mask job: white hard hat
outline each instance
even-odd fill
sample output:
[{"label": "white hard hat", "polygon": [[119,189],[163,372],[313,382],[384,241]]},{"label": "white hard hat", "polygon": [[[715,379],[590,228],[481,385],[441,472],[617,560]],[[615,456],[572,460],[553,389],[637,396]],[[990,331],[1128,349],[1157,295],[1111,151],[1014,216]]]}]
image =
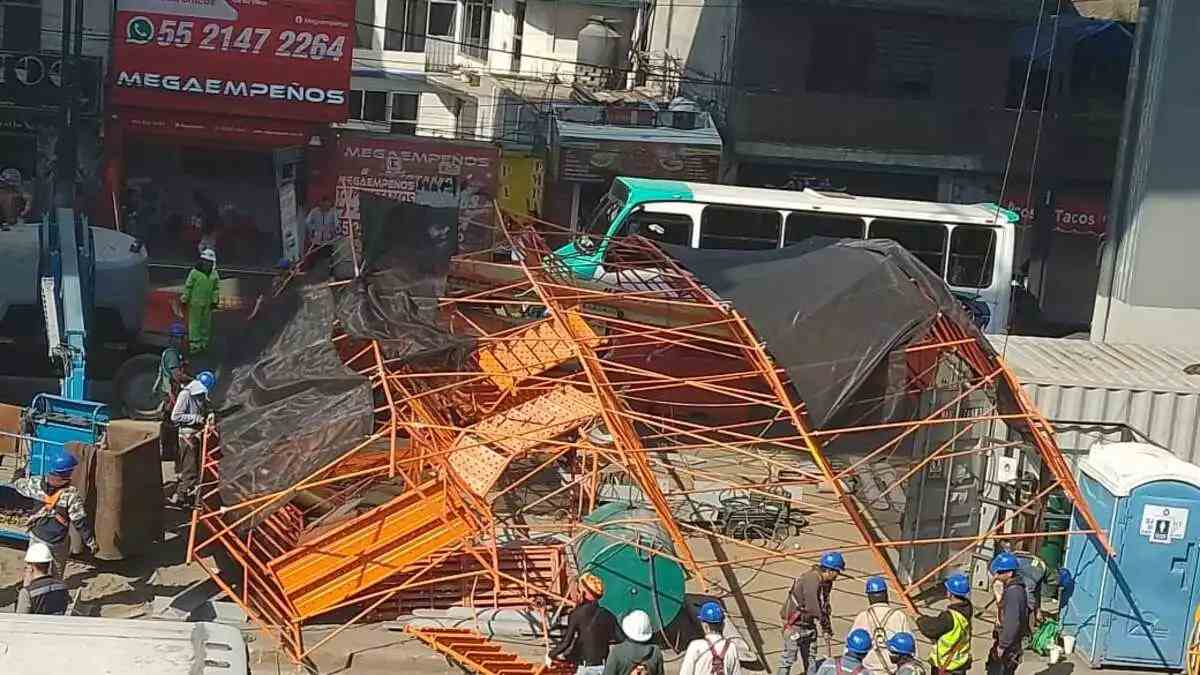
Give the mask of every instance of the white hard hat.
[{"label": "white hard hat", "polygon": [[19,169],[9,167],[0,172],[0,182],[11,185],[20,185],[23,179],[22,175]]},{"label": "white hard hat", "polygon": [[634,610],[623,618],[621,624],[621,628],[626,637],[633,641],[642,643],[649,642],[653,635],[653,630],[651,624],[650,618],[647,613],[641,610]]},{"label": "white hard hat", "polygon": [[217,260],[215,251],[211,248],[207,248],[202,250],[200,254],[200,259],[211,262],[216,263]]},{"label": "white hard hat", "polygon": [[25,563],[47,564],[53,561],[53,555],[48,545],[42,542],[32,541],[29,545],[25,557]]}]

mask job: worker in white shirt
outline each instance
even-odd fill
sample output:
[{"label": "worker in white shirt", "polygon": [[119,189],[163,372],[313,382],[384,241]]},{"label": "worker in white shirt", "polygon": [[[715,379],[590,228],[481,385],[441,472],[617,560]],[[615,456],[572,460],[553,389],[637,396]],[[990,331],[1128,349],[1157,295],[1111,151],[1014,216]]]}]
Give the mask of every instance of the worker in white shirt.
[{"label": "worker in white shirt", "polygon": [[688,646],[680,667],[679,675],[740,675],[740,659],[735,641],[723,635],[725,617],[724,610],[718,602],[708,601],[700,606],[697,618],[701,621],[704,637],[693,640]]},{"label": "worker in white shirt", "polygon": [[883,577],[874,576],[867,579],[865,589],[869,604],[868,608],[859,613],[855,618],[852,628],[866,630],[872,637],[874,646],[863,660],[863,666],[878,674],[895,673],[896,667],[888,657],[887,641],[898,633],[914,633],[915,629],[912,622],[899,606],[890,605],[887,586]]}]

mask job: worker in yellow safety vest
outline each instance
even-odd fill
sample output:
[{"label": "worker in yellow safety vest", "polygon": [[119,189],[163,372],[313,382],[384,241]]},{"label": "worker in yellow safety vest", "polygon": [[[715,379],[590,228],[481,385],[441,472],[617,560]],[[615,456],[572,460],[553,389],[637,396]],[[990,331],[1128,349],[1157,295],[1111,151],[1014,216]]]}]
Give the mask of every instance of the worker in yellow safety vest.
[{"label": "worker in yellow safety vest", "polygon": [[974,610],[970,600],[970,586],[968,578],[963,574],[957,573],[950,576],[944,584],[950,601],[945,610],[935,617],[921,617],[917,619],[917,627],[923,635],[935,643],[929,658],[935,675],[964,675],[971,668],[971,619]]}]

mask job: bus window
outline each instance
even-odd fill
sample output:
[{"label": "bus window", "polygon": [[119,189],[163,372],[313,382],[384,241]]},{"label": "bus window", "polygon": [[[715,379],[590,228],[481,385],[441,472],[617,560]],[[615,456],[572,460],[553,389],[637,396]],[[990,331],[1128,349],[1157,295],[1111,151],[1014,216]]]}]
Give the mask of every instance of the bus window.
[{"label": "bus window", "polygon": [[707,205],[704,209],[701,220],[700,248],[705,249],[760,250],[778,248],[781,223],[781,214],[774,210]]},{"label": "bus window", "polygon": [[685,214],[665,213],[653,213],[640,210],[629,217],[628,234],[638,234],[654,241],[685,246],[691,246],[694,223],[691,217]]},{"label": "bus window", "polygon": [[842,238],[862,239],[865,227],[863,219],[858,216],[849,216],[805,211],[789,212],[786,221],[784,246],[795,244],[814,236]]},{"label": "bus window", "polygon": [[629,194],[628,188],[619,181],[614,181],[610,189],[595,207],[588,218],[584,227],[581,231],[600,238],[607,237],[612,221],[624,206]]},{"label": "bus window", "polygon": [[987,288],[992,284],[996,241],[996,232],[990,228],[980,227],[958,226],[951,232],[950,245],[950,262],[947,280],[950,285],[977,288]]},{"label": "bus window", "polygon": [[883,219],[874,219],[870,225],[870,237],[888,239],[895,241],[920,259],[940,277],[944,276],[944,267],[947,238],[947,227],[941,223]]}]

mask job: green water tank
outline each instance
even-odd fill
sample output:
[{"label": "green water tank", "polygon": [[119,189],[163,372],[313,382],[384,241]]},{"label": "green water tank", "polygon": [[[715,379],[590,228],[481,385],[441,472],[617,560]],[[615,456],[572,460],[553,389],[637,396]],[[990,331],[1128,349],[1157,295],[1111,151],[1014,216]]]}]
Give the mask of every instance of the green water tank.
[{"label": "green water tank", "polygon": [[624,503],[611,503],[601,506],[584,518],[583,522],[597,529],[579,539],[575,551],[579,572],[596,574],[604,583],[605,589],[601,604],[619,619],[639,608],[649,615],[656,631],[671,623],[684,605],[685,577],[683,567],[672,558],[656,555],[652,550],[674,557],[675,550],[668,536],[658,523],[654,512]]}]

